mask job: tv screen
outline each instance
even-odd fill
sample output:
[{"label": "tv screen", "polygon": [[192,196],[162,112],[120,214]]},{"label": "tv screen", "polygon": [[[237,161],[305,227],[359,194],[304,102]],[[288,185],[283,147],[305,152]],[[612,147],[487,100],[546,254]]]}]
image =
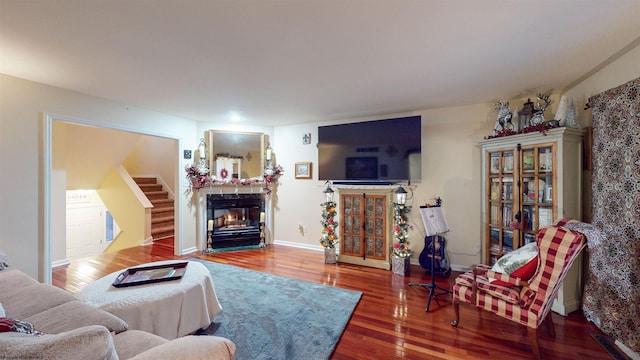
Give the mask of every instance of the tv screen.
[{"label": "tv screen", "polygon": [[400,181],[421,180],[421,116],[413,116],[398,118],[324,126],[318,127],[318,154],[319,180],[330,180],[336,182],[351,182],[392,183]]}]

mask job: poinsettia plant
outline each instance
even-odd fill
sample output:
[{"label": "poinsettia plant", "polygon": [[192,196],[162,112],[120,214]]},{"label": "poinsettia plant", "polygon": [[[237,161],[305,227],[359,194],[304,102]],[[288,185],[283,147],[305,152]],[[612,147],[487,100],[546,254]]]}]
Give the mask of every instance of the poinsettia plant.
[{"label": "poinsettia plant", "polygon": [[393,228],[394,238],[394,242],[392,248],[392,255],[403,258],[411,257],[414,251],[409,248],[409,238],[408,231],[413,228],[407,223],[407,214],[411,211],[411,206],[394,204],[393,215],[394,224]]},{"label": "poinsettia plant", "polygon": [[332,201],[321,203],[322,209],[323,207],[321,224],[323,229],[322,234],[320,241],[323,247],[328,248],[335,248],[338,242],[338,238],[336,230],[338,223],[334,218],[336,215],[336,203]]}]

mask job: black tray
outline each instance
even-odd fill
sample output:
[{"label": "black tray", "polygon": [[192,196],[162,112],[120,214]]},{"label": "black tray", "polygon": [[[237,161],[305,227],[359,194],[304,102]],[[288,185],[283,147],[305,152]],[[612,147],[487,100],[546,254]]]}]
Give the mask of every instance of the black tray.
[{"label": "black tray", "polygon": [[186,271],[187,262],[180,262],[160,265],[136,267],[127,269],[116,277],[116,280],[111,284],[115,287],[126,287],[161,282],[180,279]]}]

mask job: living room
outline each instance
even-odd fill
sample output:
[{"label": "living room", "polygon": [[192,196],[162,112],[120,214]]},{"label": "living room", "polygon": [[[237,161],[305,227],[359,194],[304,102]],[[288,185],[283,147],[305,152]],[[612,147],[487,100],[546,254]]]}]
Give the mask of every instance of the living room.
[{"label": "living room", "polygon": [[[48,85],[43,81],[31,81],[29,76],[3,70],[0,76],[2,129],[0,133],[2,198],[0,222],[0,249],[9,254],[15,265],[40,281],[50,282],[50,265],[53,260],[46,242],[57,235],[52,224],[64,211],[59,192],[52,193],[47,178],[51,178],[51,149],[47,149],[47,129],[55,120],[130,131],[176,139],[178,143],[175,172],[176,194],[183,194],[188,186],[184,184],[184,167],[194,161],[182,157],[184,150],[196,150],[205,130],[261,131],[269,136],[275,159],[285,170],[274,193],[277,198],[273,227],[274,243],[316,250],[320,259],[320,205],[324,183],[317,180],[317,150],[314,146],[318,127],[322,125],[412,115],[422,115],[423,161],[423,174],[421,182],[412,184],[414,206],[422,205],[437,196],[442,197],[451,232],[447,235],[453,269],[462,270],[482,261],[477,248],[482,227],[481,208],[482,156],[478,142],[491,133],[495,122],[493,109],[495,96],[506,96],[513,107],[521,107],[528,97],[535,97],[535,91],[525,92],[533,84],[518,84],[521,93],[496,94],[479,102],[441,107],[417,107],[385,112],[379,109],[375,113],[338,116],[321,120],[279,125],[235,125],[221,117],[204,122],[131,104],[127,100],[109,99],[90,95],[86,92]],[[563,82],[565,87],[554,90],[553,97],[557,102],[562,95],[574,100],[582,127],[590,124],[589,112],[583,109],[589,97],[640,77],[640,45],[637,26],[623,29],[624,37],[615,49],[604,56],[593,60],[588,70]],[[197,247],[196,213],[188,198],[182,197],[177,202],[179,217],[176,235],[177,248],[181,255],[195,252]],[[416,252],[421,251],[423,234],[419,213],[413,212],[410,221],[416,225],[410,235],[413,240],[410,246]],[[294,175],[295,162],[312,162],[314,171],[312,179],[296,179]],[[586,220],[590,210],[588,197],[582,210]],[[312,144],[304,144],[301,137],[311,133]],[[553,105],[545,115],[552,116],[556,109]],[[512,13],[511,17],[521,17],[523,13]],[[544,92],[547,84],[537,84]],[[299,232],[299,224],[307,231]],[[607,34],[614,38],[619,34]],[[603,41],[614,41],[606,37]]]}]

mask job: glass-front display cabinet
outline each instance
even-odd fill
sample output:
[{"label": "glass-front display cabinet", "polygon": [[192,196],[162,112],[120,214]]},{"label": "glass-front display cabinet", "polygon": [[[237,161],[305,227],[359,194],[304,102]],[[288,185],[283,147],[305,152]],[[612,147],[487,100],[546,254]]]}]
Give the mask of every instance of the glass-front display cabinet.
[{"label": "glass-front display cabinet", "polygon": [[[582,150],[583,130],[562,127],[548,130],[544,133],[535,132],[489,139],[481,141],[483,161],[482,210],[483,219],[482,260],[485,264],[492,265],[503,255],[535,240],[537,229],[554,224],[559,219],[567,217],[581,220],[582,212]],[[579,297],[575,302],[567,305],[567,309],[579,306]],[[577,278],[576,282],[580,283],[580,273],[577,269]]]}]

